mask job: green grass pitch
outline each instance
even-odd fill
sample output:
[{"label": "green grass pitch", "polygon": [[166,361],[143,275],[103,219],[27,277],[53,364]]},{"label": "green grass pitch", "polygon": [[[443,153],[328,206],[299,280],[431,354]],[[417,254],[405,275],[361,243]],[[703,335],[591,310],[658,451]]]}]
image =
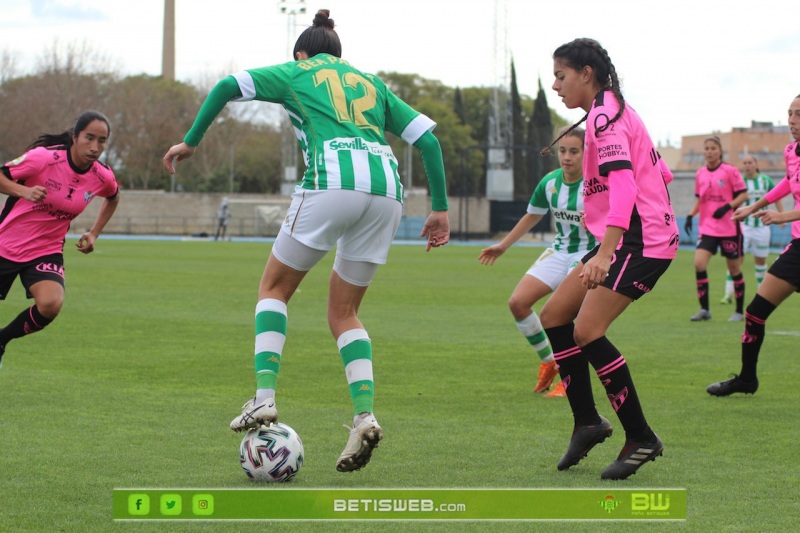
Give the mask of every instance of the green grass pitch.
[{"label": "green grass pitch", "polygon": [[[648,420],[666,444],[663,456],[617,486],[599,479],[600,472],[617,455],[625,436],[596,379],[595,396],[600,411],[614,423],[615,434],[570,471],[558,472],[555,465],[566,448],[572,424],[566,399],[546,399],[531,392],[539,360],[518,333],[506,305],[510,292],[541,249],[522,246],[512,248],[493,268],[478,264],[479,246],[452,245],[426,254],[422,245],[394,246],[362,304],[361,317],[373,340],[377,415],[387,435],[366,469],[350,474],[337,473],[333,465],[345,443],[352,412],[341,362],[326,322],[326,290],[332,256],[310,273],[289,306],[289,326],[277,396],[281,420],[293,426],[305,441],[306,462],[291,488],[606,488],[687,488],[688,520],[681,523],[360,523],[169,523],[169,531],[498,531],[665,531],[778,531],[796,528],[800,479],[797,460],[800,298],[791,297],[770,318],[759,368],[761,388],[754,397],[711,398],[704,387],[738,370],[742,323],[725,322],[733,307],[720,304],[725,263],[717,256],[709,264],[713,321],[691,324],[688,319],[697,309],[691,251],[683,250],[653,292],[631,306],[607,335],[627,357]],[[60,317],[43,332],[10,343],[0,375],[0,531],[164,531],[166,524],[111,521],[112,488],[253,488],[237,463],[239,436],[229,431],[228,423],[252,393],[253,317],[257,286],[270,245],[265,243],[100,240],[95,254],[83,256],[66,244],[67,297]],[[18,282],[0,306],[0,323],[6,323],[29,303]],[[753,293],[752,257],[744,265],[749,303]]]}]

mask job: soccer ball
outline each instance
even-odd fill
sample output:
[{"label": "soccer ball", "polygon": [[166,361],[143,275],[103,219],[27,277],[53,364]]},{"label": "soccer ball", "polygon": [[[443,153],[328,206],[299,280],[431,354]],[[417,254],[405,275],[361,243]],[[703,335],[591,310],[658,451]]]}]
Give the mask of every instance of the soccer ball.
[{"label": "soccer ball", "polygon": [[280,423],[273,423],[268,426],[263,426],[248,431],[243,438],[240,445],[240,462],[242,468],[251,480],[269,482],[285,482],[291,480],[298,472],[304,463],[304,449],[302,441],[296,431],[286,424]]}]

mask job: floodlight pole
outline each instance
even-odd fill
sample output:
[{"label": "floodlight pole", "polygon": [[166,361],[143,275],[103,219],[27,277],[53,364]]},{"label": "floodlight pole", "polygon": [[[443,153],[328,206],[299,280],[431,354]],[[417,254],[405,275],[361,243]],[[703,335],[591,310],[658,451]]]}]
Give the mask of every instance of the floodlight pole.
[{"label": "floodlight pole", "polygon": [[[281,125],[282,139],[282,150],[281,155],[283,171],[284,171],[281,186],[281,194],[289,196],[293,193],[294,187],[297,182],[298,152],[296,136],[288,114],[284,114]],[[296,15],[306,13],[306,0],[280,0],[278,4],[279,12],[287,16],[287,56],[293,60],[292,54],[296,37]]]}]

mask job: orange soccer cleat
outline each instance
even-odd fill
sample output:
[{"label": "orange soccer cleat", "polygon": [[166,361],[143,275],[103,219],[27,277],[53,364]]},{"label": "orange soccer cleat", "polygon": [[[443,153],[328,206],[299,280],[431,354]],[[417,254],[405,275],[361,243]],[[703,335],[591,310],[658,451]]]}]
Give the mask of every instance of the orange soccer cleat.
[{"label": "orange soccer cleat", "polygon": [[536,393],[546,392],[550,387],[554,379],[558,374],[558,367],[555,361],[549,362],[542,362],[539,368],[538,381],[533,390]]}]

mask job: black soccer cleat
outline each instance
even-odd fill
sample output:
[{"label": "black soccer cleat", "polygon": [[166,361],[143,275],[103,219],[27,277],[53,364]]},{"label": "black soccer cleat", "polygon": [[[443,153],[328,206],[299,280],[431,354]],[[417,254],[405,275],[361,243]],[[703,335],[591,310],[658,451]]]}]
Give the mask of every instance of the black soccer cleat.
[{"label": "black soccer cleat", "polygon": [[608,437],[612,435],[613,430],[609,421],[600,414],[600,423],[594,425],[576,426],[573,432],[568,449],[558,463],[557,468],[561,471],[565,470],[577,464],[582,458],[586,457],[593,447],[598,444],[603,442]]},{"label": "black soccer cleat", "polygon": [[734,374],[731,379],[711,384],[707,388],[707,392],[712,395],[721,397],[730,395],[734,393],[754,394],[758,390],[759,383],[757,378],[749,382],[742,380],[738,375]]},{"label": "black soccer cleat", "polygon": [[609,465],[601,474],[601,479],[616,480],[623,480],[634,474],[643,464],[649,461],[655,461],[655,458],[663,454],[663,443],[659,437],[655,434],[655,440],[651,442],[646,442],[626,441],[625,445],[616,460]]}]

